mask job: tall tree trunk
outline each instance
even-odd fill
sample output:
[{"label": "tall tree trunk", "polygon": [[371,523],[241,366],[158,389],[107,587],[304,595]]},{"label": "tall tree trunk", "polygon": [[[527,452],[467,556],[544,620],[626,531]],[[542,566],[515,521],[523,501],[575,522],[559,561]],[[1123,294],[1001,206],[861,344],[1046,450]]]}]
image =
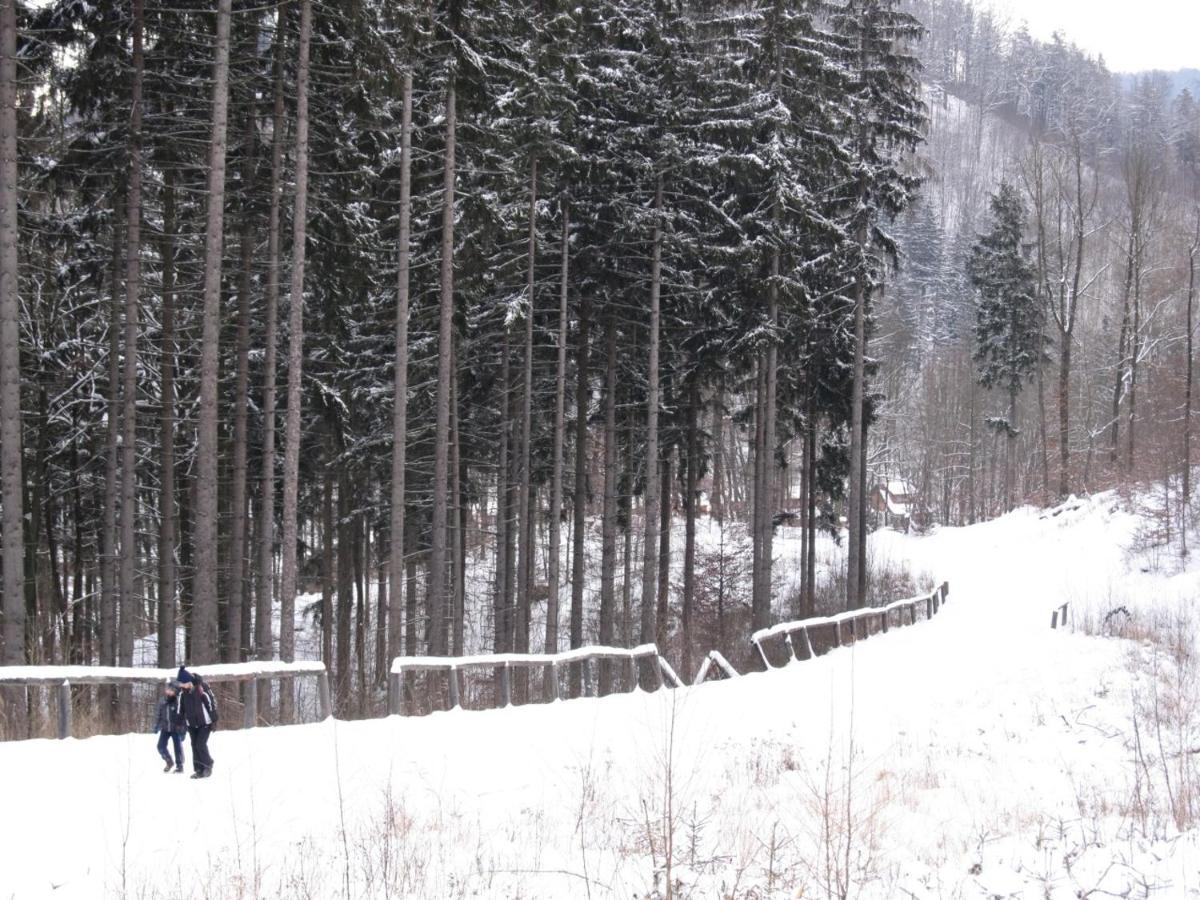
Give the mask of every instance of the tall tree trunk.
[{"label": "tall tree trunk", "polygon": [[274,588],[275,502],[276,492],[276,399],[277,321],[279,302],[281,226],[281,202],[283,169],[284,93],[285,4],[277,8],[273,69],[274,91],[272,121],[272,140],[265,308],[263,391],[263,438],[260,487],[261,495],[259,562],[259,583],[255,627],[255,650],[259,660],[271,659],[274,653],[272,619]]},{"label": "tall tree trunk", "polygon": [[350,644],[354,602],[353,546],[355,542],[352,516],[353,512],[349,479],[343,465],[337,477],[337,512],[336,591],[337,595],[335,667],[336,677],[336,694],[339,711],[345,712],[348,708],[352,680],[353,662]]},{"label": "tall tree trunk", "polygon": [[1119,459],[1120,406],[1126,385],[1126,373],[1129,362],[1128,350],[1131,321],[1130,303],[1132,295],[1133,269],[1133,237],[1132,232],[1128,238],[1126,254],[1126,270],[1122,295],[1122,315],[1117,350],[1117,361],[1111,405],[1110,442],[1110,460],[1115,466]]},{"label": "tall tree trunk", "polygon": [[[856,279],[854,290],[854,351],[849,460],[847,609],[859,608],[863,603],[865,586],[861,584],[861,559],[865,552],[862,539],[862,524],[860,520],[865,479],[862,462],[862,445],[864,430],[865,345],[865,324],[867,291],[863,275]],[[857,243],[865,249],[867,238],[865,226],[860,228],[856,238]]]},{"label": "tall tree trunk", "polygon": [[722,528],[724,523],[724,504],[725,494],[723,482],[724,470],[724,385],[722,380],[714,391],[711,414],[712,467],[710,501],[710,515]]},{"label": "tall tree trunk", "polygon": [[[765,364],[763,405],[760,412],[762,417],[762,444],[760,448],[760,486],[755,495],[755,508],[757,516],[757,530],[755,539],[759,546],[758,563],[753,590],[752,607],[752,628],[756,630],[770,626],[771,612],[774,496],[775,470],[777,367],[777,350],[773,333],[764,351]],[[779,248],[774,248],[771,259],[771,280],[768,290],[768,321],[773,332],[778,323],[778,281],[781,263]]]},{"label": "tall tree trunk", "polygon": [[[561,255],[555,391],[555,403],[552,460],[552,474],[549,529],[548,589],[545,640],[545,653],[552,654],[558,653],[559,609],[559,598],[561,583],[561,532],[562,516],[566,362],[566,348],[568,336],[569,253],[569,201],[563,200],[562,205]],[[544,699],[549,700],[554,695],[547,682]],[[552,672],[547,668],[546,679],[553,677]]]},{"label": "tall tree trunk", "polygon": [[403,86],[401,140],[397,304],[395,341],[392,475],[391,492],[388,633],[388,659],[401,654],[401,613],[403,606],[402,581],[404,572],[408,389],[408,330],[410,283],[411,159],[412,105],[412,71],[405,71]]},{"label": "tall tree trunk", "polygon": [[[602,518],[601,575],[599,621],[599,643],[604,646],[612,646],[614,642],[614,594],[616,557],[617,445],[616,426],[617,346],[615,315],[611,312],[607,316],[605,336],[606,357],[604,443],[604,484]],[[600,662],[599,695],[611,693],[613,685],[613,667],[609,659]]]},{"label": "tall tree trunk", "polygon": [[334,510],[334,471],[332,465],[326,464],[324,474],[324,481],[322,499],[322,580],[321,625],[322,659],[328,669],[332,669],[334,664],[333,641],[333,629],[334,619],[333,604],[335,557],[334,545],[336,524]]},{"label": "tall tree trunk", "polygon": [[658,555],[655,630],[655,642],[664,656],[666,655],[669,635],[669,600],[670,596],[671,530],[673,510],[672,498],[674,483],[673,457],[668,453],[662,458],[659,485],[660,494],[659,511],[659,544]]},{"label": "tall tree trunk", "polygon": [[465,542],[462,464],[460,452],[459,413],[459,396],[457,354],[453,352],[451,369],[450,468],[450,490],[453,501],[449,535],[451,552],[451,614],[452,632],[450,636],[450,651],[452,655],[462,655],[465,632]]},{"label": "tall tree trunk", "polygon": [[176,647],[177,591],[176,552],[177,509],[175,491],[175,343],[174,326],[175,304],[175,268],[176,202],[174,170],[168,168],[164,174],[163,229],[161,250],[162,275],[160,362],[161,407],[160,418],[160,528],[158,540],[159,611],[157,665],[162,668],[173,667],[178,661]]},{"label": "tall tree trunk", "polygon": [[804,414],[804,423],[798,436],[801,445],[800,487],[801,531],[801,546],[800,565],[801,581],[800,590],[795,601],[791,613],[794,619],[804,619],[806,608],[806,580],[809,563],[808,554],[808,530],[812,527],[808,513],[809,503],[809,480],[808,475],[812,461],[809,454],[808,434],[811,424],[809,420],[811,405],[806,399]]},{"label": "tall tree trunk", "polygon": [[1129,410],[1127,470],[1132,476],[1135,472],[1137,433],[1137,392],[1140,350],[1141,320],[1141,277],[1142,253],[1140,234],[1135,240],[1134,267],[1133,320],[1129,338]]},{"label": "tall tree trunk", "polygon": [[[297,527],[304,323],[304,283],[307,223],[308,179],[308,88],[312,9],[311,0],[302,0],[296,83],[295,192],[293,211],[293,238],[289,296],[289,321],[287,407],[285,423],[281,582],[280,586],[281,612],[279,655],[282,661],[294,661],[294,637],[295,599],[297,587]],[[291,722],[294,701],[292,683],[284,679],[280,699],[280,717],[283,722]]]},{"label": "tall tree trunk", "polygon": [[[17,98],[16,42],[17,33],[15,0],[0,0],[0,478],[2,482],[3,529],[2,542],[3,581],[3,629],[0,633],[0,663],[18,665],[25,661],[25,612],[23,604],[24,543],[23,482],[21,453],[22,423],[20,404],[20,321],[18,267],[17,128],[16,104]],[[6,696],[11,734],[18,734],[24,721],[16,699],[20,692],[14,690]]]},{"label": "tall tree trunk", "polygon": [[815,615],[815,591],[817,508],[816,487],[817,452],[817,420],[815,399],[810,396],[809,402],[808,431],[807,435],[808,447],[807,453],[808,459],[807,517],[808,521],[807,538],[808,549],[807,553],[808,567],[805,578],[804,592],[806,599],[805,616]]},{"label": "tall tree trunk", "polygon": [[1188,555],[1187,536],[1192,489],[1191,472],[1191,437],[1193,402],[1194,368],[1194,308],[1196,296],[1196,278],[1197,258],[1200,254],[1200,207],[1198,207],[1195,237],[1189,249],[1188,258],[1188,286],[1186,302],[1186,324],[1187,330],[1185,346],[1186,364],[1183,439],[1183,466],[1181,495],[1184,519],[1181,523],[1182,555]]},{"label": "tall tree trunk", "polygon": [[[657,482],[659,465],[658,411],[659,407],[659,350],[663,192],[663,181],[661,175],[657,179],[655,198],[655,214],[652,244],[647,375],[647,412],[644,502],[645,534],[643,549],[643,572],[641,598],[641,619],[640,640],[644,643],[654,642],[657,631],[655,590],[657,566],[656,554],[658,539],[658,502],[659,486]],[[647,686],[653,684],[653,674],[647,662],[642,668],[643,683]]]},{"label": "tall tree trunk", "polygon": [[374,656],[373,683],[377,688],[385,684],[389,667],[388,646],[388,608],[390,592],[389,577],[389,570],[383,550],[385,533],[380,526],[375,532],[375,542],[378,552],[375,636],[375,651]]},{"label": "tall tree trunk", "polygon": [[[138,603],[135,593],[137,497],[137,408],[139,311],[141,279],[142,155],[142,103],[144,60],[143,53],[143,0],[133,0],[132,19],[132,61],[133,75],[130,104],[129,166],[126,223],[124,354],[122,385],[121,526],[119,573],[120,608],[118,634],[118,663],[123,666],[132,666]],[[122,717],[127,720],[132,700],[132,691],[122,691]]]},{"label": "tall tree trunk", "polygon": [[[509,580],[508,559],[509,535],[511,518],[510,465],[510,438],[511,426],[509,411],[511,406],[510,387],[510,351],[508,331],[505,327],[501,348],[501,370],[500,381],[502,388],[501,402],[504,413],[500,421],[497,460],[496,489],[496,550],[494,608],[494,649],[496,653],[510,652],[512,634],[510,600],[508,589]],[[500,679],[504,673],[498,668],[495,674],[497,695],[500,689]]]},{"label": "tall tree trunk", "polygon": [[[120,403],[120,325],[122,314],[120,290],[121,282],[121,214],[114,214],[112,255],[110,272],[111,292],[108,350],[108,376],[107,417],[100,571],[101,590],[100,607],[100,665],[115,666],[117,662],[119,595],[117,572],[119,558],[118,541]],[[99,692],[115,718],[117,695],[115,688],[105,688]]]},{"label": "tall tree trunk", "polygon": [[257,136],[255,107],[252,101],[247,116],[241,187],[245,193],[241,232],[239,238],[238,321],[236,337],[236,374],[233,407],[234,416],[230,530],[229,535],[226,596],[228,629],[224,657],[227,661],[240,662],[248,656],[250,650],[246,633],[249,622],[249,610],[243,608],[246,576],[245,540],[247,531],[247,456],[249,360],[250,340],[250,293],[255,241],[254,221],[250,214],[248,197],[253,191]]},{"label": "tall tree trunk", "polygon": [[[589,367],[589,344],[590,304],[586,291],[581,298],[579,326],[576,350],[576,404],[572,547],[572,599],[570,615],[570,648],[575,649],[583,645],[583,608],[584,598],[587,483],[587,428],[590,400]],[[581,666],[575,663],[571,667],[569,688],[571,697],[579,697],[581,688]]]},{"label": "tall tree trunk", "polygon": [[435,429],[431,551],[427,596],[429,615],[429,653],[444,656],[447,652],[446,606],[447,520],[451,360],[453,335],[453,257],[456,160],[456,89],[453,71],[447,88],[445,114],[446,122],[440,272],[440,289],[437,378],[435,406]]},{"label": "tall tree trunk", "polygon": [[[535,158],[530,164],[526,280],[527,307],[525,318],[522,381],[520,456],[519,462],[520,480],[518,500],[519,538],[517,605],[514,651],[518,653],[528,653],[529,639],[533,546],[534,532],[530,525],[532,517],[532,487],[531,476],[532,446],[533,341],[535,304],[537,235],[536,229],[538,164]],[[527,670],[520,670],[518,681],[519,693],[524,700]]]},{"label": "tall tree trunk", "polygon": [[194,531],[196,572],[192,632],[191,662],[200,664],[218,661],[218,390],[221,273],[227,138],[230,13],[232,0],[218,0],[212,118],[210,144],[204,274],[199,417],[197,426],[196,503]]}]

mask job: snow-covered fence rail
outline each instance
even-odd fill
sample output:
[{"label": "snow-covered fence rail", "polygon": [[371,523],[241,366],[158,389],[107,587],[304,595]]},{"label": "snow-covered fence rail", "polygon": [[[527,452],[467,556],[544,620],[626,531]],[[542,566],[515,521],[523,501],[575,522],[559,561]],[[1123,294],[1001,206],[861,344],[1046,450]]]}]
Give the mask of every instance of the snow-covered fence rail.
[{"label": "snow-covered fence rail", "polygon": [[[70,737],[72,728],[71,686],[96,685],[131,686],[138,684],[163,684],[174,678],[178,670],[143,667],[119,667],[76,665],[59,666],[0,666],[0,686],[27,687],[58,686],[58,729],[60,738]],[[257,685],[259,680],[266,679],[314,676],[318,678],[321,719],[329,718],[332,712],[327,670],[321,661],[282,662],[278,661],[256,661],[241,663],[216,664],[195,666],[195,670],[209,683],[245,683],[244,712],[244,727],[253,727],[257,721]]]},{"label": "snow-covered fence rail", "polygon": [[739,673],[719,651],[714,649],[709,652],[702,664],[693,681],[693,685],[702,684],[711,673],[719,673],[728,678],[738,677]]},{"label": "snow-covered fence rail", "polygon": [[949,583],[945,581],[927,595],[899,600],[882,606],[861,608],[833,615],[786,622],[757,631],[751,637],[752,643],[768,669],[773,667],[762,644],[770,639],[782,636],[790,659],[799,659],[793,636],[798,635],[802,638],[807,658],[815,657],[811,634],[813,628],[830,627],[835,647],[843,644],[843,629],[848,626],[850,638],[855,640],[868,634],[872,623],[877,623],[880,631],[886,634],[895,613],[897,626],[916,623],[919,609],[923,608],[925,619],[931,618],[939,612],[949,596]]},{"label": "snow-covered fence rail", "polygon": [[546,670],[554,700],[562,699],[559,681],[560,667],[576,663],[584,667],[591,661],[609,660],[624,661],[629,665],[632,681],[637,682],[634,673],[639,659],[650,662],[661,686],[682,687],[681,680],[654,644],[644,644],[631,649],[602,646],[585,646],[554,655],[505,653],[458,657],[438,656],[418,656],[396,657],[391,665],[388,689],[388,714],[403,714],[402,678],[405,673],[420,671],[447,671],[450,707],[461,707],[460,674],[469,669],[491,669],[499,672],[500,682],[499,706],[506,707],[512,705],[511,668],[539,668]]}]

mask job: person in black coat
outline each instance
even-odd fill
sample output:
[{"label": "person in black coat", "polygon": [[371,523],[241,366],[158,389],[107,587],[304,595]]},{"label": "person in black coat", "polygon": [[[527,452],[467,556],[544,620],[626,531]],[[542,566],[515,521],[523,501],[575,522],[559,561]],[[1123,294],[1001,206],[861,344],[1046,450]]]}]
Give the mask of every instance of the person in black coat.
[{"label": "person in black coat", "polygon": [[194,772],[191,778],[205,778],[212,774],[213,760],[207,746],[210,734],[217,721],[217,710],[215,698],[200,676],[181,666],[177,675],[181,689],[178,696],[177,709],[185,724],[191,739]]},{"label": "person in black coat", "polygon": [[[159,735],[157,749],[166,764],[163,772],[169,772],[174,768],[175,773],[180,773],[184,762],[183,737],[186,729],[182,718],[177,711],[177,702],[178,684],[172,681],[164,685],[164,693],[157,706],[154,730]],[[167,750],[168,740],[173,744],[174,762]]]}]

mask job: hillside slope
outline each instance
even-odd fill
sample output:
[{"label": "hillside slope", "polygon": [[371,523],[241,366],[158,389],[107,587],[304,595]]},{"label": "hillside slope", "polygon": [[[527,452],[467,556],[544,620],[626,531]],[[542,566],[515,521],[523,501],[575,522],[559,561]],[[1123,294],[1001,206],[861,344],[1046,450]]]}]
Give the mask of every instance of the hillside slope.
[{"label": "hillside slope", "polygon": [[[1198,593],[1196,571],[1162,574],[1131,550],[1146,522],[1106,496],[1067,504],[1054,515],[1026,509],[996,521],[921,537],[879,532],[873,549],[951,581],[951,601],[939,617],[782,670],[677,691],[583,700],[506,710],[271,728],[214,735],[215,776],[204,782],[160,773],[150,734],[0,745],[0,764],[12,802],[0,815],[0,897],[184,896],[659,897],[669,878],[678,897],[878,896],[1074,896],[1086,894],[1200,896],[1200,840],[1183,800],[1200,812],[1193,746],[1200,747],[1194,657],[1194,632],[1186,610]],[[1066,599],[1080,622],[1124,604],[1134,617],[1125,628],[1158,638],[1139,642],[1049,629],[1050,610]]]}]

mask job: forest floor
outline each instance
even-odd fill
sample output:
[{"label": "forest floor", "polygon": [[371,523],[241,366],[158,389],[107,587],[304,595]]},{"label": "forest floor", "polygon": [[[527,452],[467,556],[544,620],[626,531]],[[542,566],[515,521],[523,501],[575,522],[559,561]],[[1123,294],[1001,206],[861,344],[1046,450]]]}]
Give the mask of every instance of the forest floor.
[{"label": "forest floor", "polygon": [[[872,536],[873,552],[951,583],[950,602],[938,617],[778,670],[690,688],[515,708],[214,733],[214,777],[199,781],[161,772],[150,734],[0,744],[0,897],[668,897],[722,897],[965,897],[1200,896],[1200,660],[1196,643],[1200,566],[1181,564],[1149,509],[1154,500],[1105,494],[1048,511],[1024,509],[991,522],[919,536],[882,531]],[[1051,611],[1069,601],[1073,626],[1051,631]]]}]

